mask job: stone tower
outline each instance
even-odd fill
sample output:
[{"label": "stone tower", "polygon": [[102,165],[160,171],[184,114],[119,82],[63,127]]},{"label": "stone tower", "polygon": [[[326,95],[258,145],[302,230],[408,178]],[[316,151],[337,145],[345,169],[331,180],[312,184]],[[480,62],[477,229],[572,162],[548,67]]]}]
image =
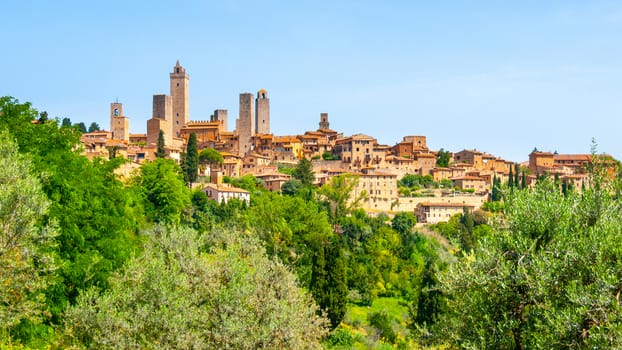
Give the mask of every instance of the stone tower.
[{"label": "stone tower", "polygon": [[180,65],[179,61],[177,61],[172,73],[170,73],[170,95],[172,98],[172,112],[173,120],[171,121],[173,136],[178,138],[179,136],[181,128],[188,122],[189,118],[189,76],[184,68]]},{"label": "stone tower", "polygon": [[147,121],[147,143],[151,145],[157,144],[157,140],[159,135],[159,131],[163,130],[166,145],[169,146],[172,144],[173,131],[173,127],[171,122],[173,118],[172,116],[173,110],[172,97],[167,95],[153,95],[153,105],[152,118]]},{"label": "stone tower", "polygon": [[228,110],[224,109],[218,109],[214,111],[214,121],[218,121],[221,122],[221,131],[227,131],[228,129]]},{"label": "stone tower", "polygon": [[239,116],[237,124],[239,143],[238,151],[241,156],[245,155],[251,148],[252,142],[252,138],[255,134],[256,127],[255,124],[255,115],[254,96],[250,93],[241,93],[239,99]]},{"label": "stone tower", "polygon": [[123,108],[122,104],[117,102],[113,102],[110,106],[110,130],[112,133],[112,140],[124,140],[129,141],[129,119],[123,115]]},{"label": "stone tower", "polygon": [[255,121],[256,133],[261,134],[270,134],[270,108],[268,95],[266,89],[262,89],[258,91],[256,101],[256,117]]},{"label": "stone tower", "polygon": [[319,128],[322,129],[329,129],[328,113],[321,113],[320,116]]}]

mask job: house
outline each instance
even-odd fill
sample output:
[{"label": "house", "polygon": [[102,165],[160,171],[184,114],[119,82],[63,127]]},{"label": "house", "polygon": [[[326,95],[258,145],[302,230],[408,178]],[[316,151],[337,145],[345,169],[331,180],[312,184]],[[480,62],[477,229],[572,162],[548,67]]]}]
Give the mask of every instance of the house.
[{"label": "house", "polygon": [[536,175],[549,172],[553,169],[554,165],[554,154],[549,152],[543,152],[535,150],[529,154],[529,167],[532,173],[532,174]]},{"label": "house", "polygon": [[473,167],[477,169],[483,169],[483,153],[479,151],[475,150],[464,150],[454,154],[454,160],[458,163],[464,163],[469,164]]},{"label": "house", "polygon": [[464,190],[473,190],[478,193],[488,190],[488,186],[485,179],[479,177],[471,176],[462,176],[464,177],[453,178],[451,179],[454,187],[460,188]]},{"label": "house", "polygon": [[446,222],[455,214],[463,213],[465,209],[471,210],[475,207],[469,204],[459,203],[437,202],[422,202],[417,205],[414,213],[417,218],[417,223],[426,223],[435,224],[441,222]]},{"label": "house", "polygon": [[207,196],[209,198],[219,203],[228,203],[229,200],[233,199],[237,199],[246,202],[248,205],[250,202],[250,193],[246,190],[234,187],[228,184],[222,183],[222,172],[218,171],[212,171],[211,178],[212,182],[204,186],[202,190]]}]

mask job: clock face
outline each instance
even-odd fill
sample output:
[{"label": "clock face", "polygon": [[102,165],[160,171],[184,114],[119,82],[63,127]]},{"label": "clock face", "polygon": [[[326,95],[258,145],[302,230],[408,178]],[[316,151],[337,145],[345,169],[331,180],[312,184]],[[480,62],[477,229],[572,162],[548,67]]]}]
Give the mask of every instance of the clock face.
[{"label": "clock face", "polygon": [[115,108],[113,113],[115,114],[113,115],[118,117],[119,115],[119,109],[117,108]]}]

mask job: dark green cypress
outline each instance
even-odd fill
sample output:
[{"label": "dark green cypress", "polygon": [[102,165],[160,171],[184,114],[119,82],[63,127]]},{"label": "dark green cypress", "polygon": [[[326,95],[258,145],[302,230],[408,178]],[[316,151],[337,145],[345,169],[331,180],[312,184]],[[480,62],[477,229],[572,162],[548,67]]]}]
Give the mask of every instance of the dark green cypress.
[{"label": "dark green cypress", "polygon": [[155,154],[157,158],[163,158],[166,156],[165,145],[163,129],[159,131],[157,146],[157,150]]},{"label": "dark green cypress", "polygon": [[189,184],[196,182],[198,175],[198,153],[197,142],[195,133],[191,133],[188,140],[186,158],[186,163],[187,179]]},{"label": "dark green cypress", "polygon": [[508,188],[512,189],[514,186],[514,181],[513,170],[511,166],[510,167],[508,181]]},{"label": "dark green cypress", "polygon": [[521,189],[526,189],[526,174],[523,170],[522,174]]},{"label": "dark green cypress", "polygon": [[328,317],[331,323],[333,329],[339,326],[345,315],[347,308],[347,300],[348,288],[346,280],[345,265],[341,248],[338,243],[334,242],[329,247],[329,253],[327,257],[327,270],[328,292],[328,306],[327,304]]}]

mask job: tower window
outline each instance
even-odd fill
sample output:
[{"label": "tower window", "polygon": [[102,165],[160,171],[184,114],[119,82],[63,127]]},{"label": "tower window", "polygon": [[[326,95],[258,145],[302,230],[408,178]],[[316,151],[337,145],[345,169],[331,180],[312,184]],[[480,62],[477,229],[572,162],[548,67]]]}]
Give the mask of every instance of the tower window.
[{"label": "tower window", "polygon": [[179,83],[177,83],[177,87],[179,87]]},{"label": "tower window", "polygon": [[180,69],[178,68],[176,68],[176,73],[179,73],[180,71]]}]

